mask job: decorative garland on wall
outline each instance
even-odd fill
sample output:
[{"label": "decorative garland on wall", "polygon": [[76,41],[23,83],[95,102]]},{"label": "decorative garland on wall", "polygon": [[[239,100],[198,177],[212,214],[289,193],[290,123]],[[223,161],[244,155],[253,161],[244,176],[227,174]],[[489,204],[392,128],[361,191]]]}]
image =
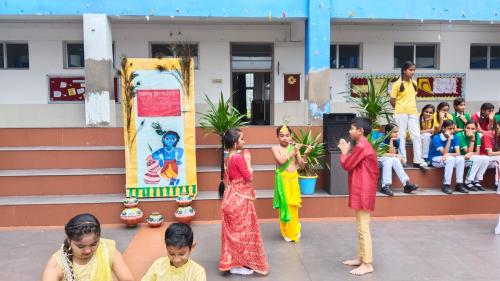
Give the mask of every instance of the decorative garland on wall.
[{"label": "decorative garland on wall", "polygon": [[[414,75],[414,78],[417,84],[417,100],[425,101],[434,100],[452,100],[458,97],[465,97],[465,73],[419,73]],[[388,88],[388,92],[390,93],[393,83],[400,77],[400,73],[346,73],[346,89],[350,89],[351,93],[351,97],[355,95],[351,88],[356,87],[367,87],[367,78],[372,77],[376,79],[391,79]]]}]

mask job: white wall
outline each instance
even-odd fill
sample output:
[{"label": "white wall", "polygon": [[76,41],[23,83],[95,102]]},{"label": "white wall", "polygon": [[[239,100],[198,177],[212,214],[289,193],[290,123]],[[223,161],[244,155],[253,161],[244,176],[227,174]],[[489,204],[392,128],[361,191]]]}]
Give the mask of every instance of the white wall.
[{"label": "white wall", "polygon": [[0,83],[1,87],[0,96],[0,104],[47,104],[48,100],[48,90],[47,75],[51,74],[78,75],[84,75],[84,69],[75,70],[63,69],[63,40],[83,41],[83,27],[81,23],[55,23],[51,24],[13,23],[2,23],[0,26],[0,42],[7,41],[28,41],[30,69],[0,69]]},{"label": "white wall", "polygon": [[[274,124],[279,125],[285,123],[292,125],[300,125],[305,124],[307,116],[307,109],[306,104],[304,101],[305,78],[304,71],[304,42],[279,42],[275,44],[274,51],[274,99],[275,103],[274,118]],[[284,101],[284,74],[300,74],[300,101]],[[279,63],[279,75],[278,72],[278,61]]]},{"label": "white wall", "polygon": [[[196,108],[198,112],[205,110],[204,95],[216,100],[221,90],[227,99],[230,95],[230,42],[257,42],[274,43],[274,124],[281,124],[285,119],[292,124],[305,124],[307,110],[305,102],[283,102],[283,73],[301,73],[301,98],[304,98],[305,79],[304,70],[304,41],[290,42],[290,24],[269,23],[227,24],[148,23],[144,22],[112,22],[112,34],[115,45],[115,66],[119,66],[119,56],[124,53],[129,57],[149,57],[149,42],[188,41],[199,42],[199,69],[195,71],[195,90]],[[346,91],[346,73],[400,72],[393,68],[393,47],[395,42],[414,42],[439,43],[439,70],[417,69],[417,72],[466,72],[465,86],[466,98],[469,111],[476,111],[483,101],[494,101],[498,106],[500,99],[500,87],[497,81],[500,77],[500,70],[469,70],[469,49],[471,43],[500,43],[500,26],[471,24],[465,25],[451,24],[451,28],[446,24],[351,24],[333,22],[331,36],[332,43],[362,43],[362,70],[331,69],[332,93]],[[81,22],[1,22],[0,27],[0,41],[29,41],[30,70],[0,70],[0,127],[85,127],[85,118],[83,104],[48,104],[48,94],[47,75],[84,75],[84,69],[63,69],[63,41],[83,41],[83,28]],[[340,95],[334,95],[333,112],[343,112],[351,110]],[[121,105],[117,103],[117,121],[121,125]],[[276,73],[278,61],[280,65],[280,74]],[[223,81],[215,84],[214,79]]]},{"label": "white wall", "polygon": [[[149,57],[149,42],[165,42],[188,41],[199,43],[199,67],[195,72],[195,98],[197,104],[202,103],[205,94],[216,100],[222,90],[226,98],[230,96],[230,42],[273,42],[286,41],[289,36],[289,27],[284,25],[190,25],[148,24],[125,24],[113,23],[113,38],[116,43],[116,54],[125,54],[129,57]],[[213,84],[212,79],[223,79],[223,84]],[[177,35],[180,30],[181,35]]]},{"label": "white wall", "polygon": [[[393,69],[393,51],[394,43],[435,43],[439,45],[439,69],[417,69],[417,73],[465,73],[465,92],[466,104],[470,112],[477,111],[484,101],[494,102],[497,107],[500,101],[500,86],[497,81],[500,77],[500,69],[494,70],[469,70],[470,47],[471,43],[489,43],[500,44],[500,25],[483,25],[475,24],[461,25],[453,23],[433,24],[373,24],[347,24],[334,22],[331,26],[331,38],[332,44],[339,43],[362,43],[362,69],[331,69],[331,84],[333,94],[346,90],[346,73],[385,73],[390,72],[399,73],[400,69]],[[333,111],[338,112],[344,112],[351,109],[342,96],[334,94]],[[429,102],[419,102],[420,107]]]},{"label": "white wall", "polygon": [[0,41],[28,41],[30,69],[0,69],[0,127],[20,127],[81,126],[85,125],[84,104],[48,104],[48,83],[47,75],[53,74],[60,75],[84,75],[84,69],[73,70],[63,69],[63,40],[83,41],[82,23],[67,22],[63,23],[0,23]]},{"label": "white wall", "polygon": [[[276,63],[278,59],[285,73],[302,73],[301,85],[304,85],[303,64],[303,43],[288,43],[290,36],[290,24],[267,23],[237,24],[181,24],[134,22],[124,23],[114,21],[112,25],[112,34],[115,45],[115,67],[119,68],[119,57],[123,54],[129,57],[149,57],[149,42],[165,42],[190,41],[199,43],[199,69],[195,70],[195,92],[196,108],[197,112],[205,110],[204,98],[205,94],[212,99],[218,99],[220,92],[224,93],[225,98],[229,98],[231,92],[230,55],[230,42],[252,42],[275,43]],[[84,70],[71,70],[63,68],[63,41],[83,41],[82,23],[15,23],[1,23],[0,28],[0,40],[21,40],[29,42],[30,70],[0,70],[0,83],[1,87],[0,102],[0,127],[43,127],[72,126],[79,127],[85,125],[84,115],[80,116],[84,105],[76,104],[48,104],[48,95],[47,74],[66,75],[84,75]],[[283,71],[279,76],[275,73],[274,78],[277,108],[283,101]],[[14,113],[17,109],[28,110],[33,112],[21,119]],[[283,112],[279,108],[275,113],[275,118],[281,122]],[[117,120],[121,120],[121,105],[117,104]],[[295,119],[292,123],[303,123],[303,118]],[[68,110],[75,107],[80,110]]]}]

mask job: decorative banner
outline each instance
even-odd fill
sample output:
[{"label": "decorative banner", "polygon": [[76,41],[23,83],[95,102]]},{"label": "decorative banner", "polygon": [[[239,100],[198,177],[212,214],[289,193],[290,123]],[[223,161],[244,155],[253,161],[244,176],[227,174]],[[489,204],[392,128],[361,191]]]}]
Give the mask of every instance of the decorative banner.
[{"label": "decorative banner", "polygon": [[[452,100],[458,97],[465,97],[465,73],[429,73],[427,74],[415,74],[414,78],[417,84],[417,100]],[[385,79],[391,79],[391,80],[388,86],[388,92],[390,93],[394,82],[400,77],[400,74],[393,73],[375,74],[363,74],[356,73],[354,74],[347,74],[347,89],[359,88],[362,91],[367,91],[367,77],[375,77],[376,85],[380,83]],[[357,95],[351,90],[351,96]]]},{"label": "decorative banner", "polygon": [[173,197],[185,192],[191,195],[195,195],[197,191],[195,145],[194,77],[193,61],[183,64],[180,59],[127,59],[125,69],[122,69],[122,89],[126,162],[126,196],[145,197]]},{"label": "decorative banner", "polygon": [[300,101],[300,74],[284,74],[284,101]]}]

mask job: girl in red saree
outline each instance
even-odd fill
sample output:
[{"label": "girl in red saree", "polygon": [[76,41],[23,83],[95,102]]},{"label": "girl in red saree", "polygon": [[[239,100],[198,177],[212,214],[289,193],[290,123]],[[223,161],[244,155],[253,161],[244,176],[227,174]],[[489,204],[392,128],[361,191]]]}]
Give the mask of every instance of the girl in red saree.
[{"label": "girl in red saree", "polygon": [[238,129],[230,129],[224,135],[224,146],[229,152],[227,163],[227,169],[226,173],[229,183],[224,193],[221,208],[222,231],[221,236],[221,253],[219,265],[219,270],[224,271],[229,271],[234,274],[239,274],[248,275],[254,272],[264,275],[268,273],[268,266],[258,223],[254,204],[255,198],[255,191],[251,183],[252,176],[251,159],[249,152],[245,150],[242,155],[236,152],[242,149],[244,144],[243,133]]}]

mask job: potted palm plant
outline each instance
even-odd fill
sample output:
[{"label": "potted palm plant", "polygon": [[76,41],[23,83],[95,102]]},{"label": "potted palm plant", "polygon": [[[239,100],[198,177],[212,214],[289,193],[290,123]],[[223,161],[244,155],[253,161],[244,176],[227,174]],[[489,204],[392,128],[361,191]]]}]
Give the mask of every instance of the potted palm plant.
[{"label": "potted palm plant", "polygon": [[316,183],[318,176],[318,170],[323,169],[324,165],[323,159],[326,154],[325,144],[322,141],[322,133],[313,134],[311,130],[306,131],[299,129],[298,135],[294,132],[292,136],[294,142],[301,145],[300,152],[303,155],[308,146],[312,148],[307,157],[307,163],[302,167],[298,169],[299,177],[299,184],[302,195],[303,194],[309,195],[314,193]]},{"label": "potted palm plant", "polygon": [[386,153],[388,153],[390,147],[386,144],[384,142],[388,136],[388,135],[382,133],[374,130],[372,130],[372,131],[367,137],[368,142],[369,142],[375,151],[377,155],[377,157],[381,157]]},{"label": "potted palm plant", "polygon": [[233,107],[229,100],[224,100],[223,94],[221,91],[219,100],[216,104],[209,99],[207,95],[204,97],[209,108],[206,113],[197,113],[201,115],[200,123],[200,127],[204,129],[207,134],[215,134],[220,137],[221,145],[221,151],[220,166],[221,170],[219,188],[219,196],[222,198],[224,189],[224,151],[223,136],[226,131],[232,128],[238,128],[246,125],[248,122],[243,121],[245,116],[239,113],[237,109]]},{"label": "potted palm plant", "polygon": [[[379,117],[384,116],[387,122],[390,123],[392,118],[392,108],[390,104],[390,96],[388,93],[388,86],[391,79],[385,79],[379,84],[375,82],[376,78],[372,76],[367,78],[367,91],[357,86],[353,86],[351,90],[347,92],[343,92],[345,99],[353,104],[352,108],[357,109],[361,116],[364,116],[370,119],[374,128],[380,128]],[[351,92],[355,94],[351,96]]]}]

